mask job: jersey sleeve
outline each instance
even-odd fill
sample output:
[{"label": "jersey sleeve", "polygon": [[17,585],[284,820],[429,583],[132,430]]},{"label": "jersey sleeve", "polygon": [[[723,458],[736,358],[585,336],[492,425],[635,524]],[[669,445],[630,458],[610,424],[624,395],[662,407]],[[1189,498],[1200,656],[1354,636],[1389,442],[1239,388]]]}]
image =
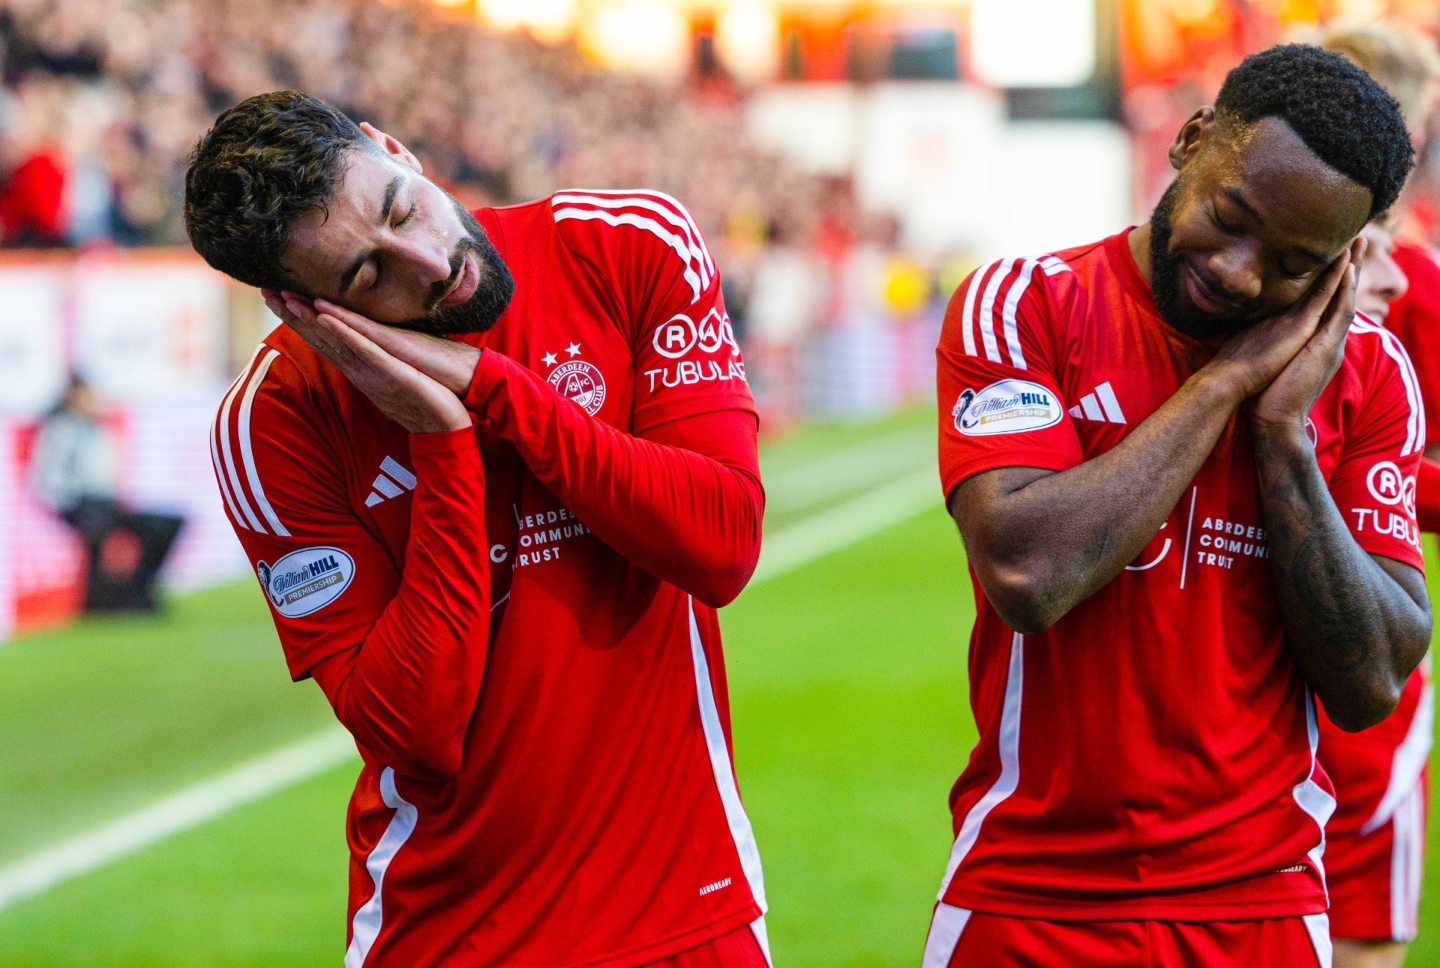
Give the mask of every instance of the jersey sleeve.
[{"label": "jersey sleeve", "polygon": [[962,283],[950,300],[936,353],[939,412],[939,459],[942,484],[947,497],[964,479],[987,470],[1009,466],[1026,466],[1061,471],[1082,463],[1083,453],[1071,418],[1063,404],[1053,337],[1053,314],[1046,296],[1045,262],[1027,259],[1006,259],[978,268]]},{"label": "jersey sleeve", "polygon": [[614,294],[633,354],[635,381],[632,426],[637,435],[672,420],[719,410],[756,411],[746,378],[744,360],[724,304],[717,267],[691,214],[676,200],[665,193],[644,190],[594,191],[560,192],[550,200],[561,238],[569,252],[591,265],[602,287]]},{"label": "jersey sleeve", "polygon": [[1347,431],[1339,461],[1329,481],[1330,492],[1358,544],[1368,553],[1385,556],[1423,570],[1423,558],[1416,515],[1417,478],[1425,436],[1425,419],[1417,384],[1408,356],[1396,337],[1379,327],[1357,321],[1351,333],[1365,327],[1381,348],[1353,427]]},{"label": "jersey sleeve", "polygon": [[531,471],[604,542],[634,564],[692,594],[715,608],[737,597],[758,563],[764,504],[758,461],[757,423],[753,413],[735,410],[699,413],[663,423],[634,437],[585,412],[535,373],[496,351],[483,350],[464,403],[499,436],[513,444]]},{"label": "jersey sleeve", "polygon": [[1410,244],[1396,246],[1394,258],[1408,280],[1407,292],[1391,305],[1384,325],[1397,336],[1409,355],[1416,375],[1427,424],[1426,447],[1440,443],[1440,265],[1423,248]]},{"label": "jersey sleeve", "polygon": [[344,471],[347,459],[335,443],[343,429],[311,395],[295,368],[276,350],[264,346],[222,402],[211,438],[214,465],[228,514],[267,600],[293,679],[313,676],[359,745],[404,775],[441,776],[458,767],[460,744],[478,694],[489,620],[483,474],[473,430],[411,436],[410,458],[416,476],[404,566],[352,510]]}]

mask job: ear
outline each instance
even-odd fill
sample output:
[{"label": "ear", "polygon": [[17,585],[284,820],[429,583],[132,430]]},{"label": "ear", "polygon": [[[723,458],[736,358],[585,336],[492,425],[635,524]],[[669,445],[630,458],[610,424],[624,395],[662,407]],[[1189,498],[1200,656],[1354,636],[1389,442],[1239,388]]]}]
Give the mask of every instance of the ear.
[{"label": "ear", "polygon": [[396,138],[376,128],[367,122],[360,122],[359,126],[362,132],[373,141],[386,153],[402,164],[413,169],[417,172],[423,173],[423,167],[413,153]]},{"label": "ear", "polygon": [[1197,110],[1185,123],[1177,134],[1169,149],[1168,156],[1173,169],[1179,171],[1199,152],[1206,138],[1211,132],[1216,120],[1214,109],[1210,106],[1204,106]]}]

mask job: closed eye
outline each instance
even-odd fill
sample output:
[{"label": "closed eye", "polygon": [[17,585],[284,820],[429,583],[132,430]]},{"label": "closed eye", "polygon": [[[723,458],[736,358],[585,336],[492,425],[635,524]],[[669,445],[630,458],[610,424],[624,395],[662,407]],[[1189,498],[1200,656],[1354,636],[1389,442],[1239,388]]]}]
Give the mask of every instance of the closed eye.
[{"label": "closed eye", "polygon": [[417,204],[413,202],[412,203],[405,215],[399,221],[395,223],[395,227],[398,228],[406,224],[413,217],[417,210]]},{"label": "closed eye", "polygon": [[1229,226],[1221,217],[1217,209],[1212,204],[1211,215],[1212,220],[1221,231],[1229,235],[1233,235],[1238,234],[1240,230],[1236,227]]}]

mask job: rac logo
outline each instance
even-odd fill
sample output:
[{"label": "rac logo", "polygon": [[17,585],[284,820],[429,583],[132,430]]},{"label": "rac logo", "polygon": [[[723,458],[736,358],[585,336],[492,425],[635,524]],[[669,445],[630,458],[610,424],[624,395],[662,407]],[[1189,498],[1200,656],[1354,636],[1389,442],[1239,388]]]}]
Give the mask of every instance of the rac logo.
[{"label": "rac logo", "polygon": [[697,348],[704,353],[715,353],[727,345],[731,348],[732,355],[739,355],[739,349],[728,314],[724,314],[718,309],[712,308],[698,324],[684,313],[676,314],[655,329],[652,339],[652,344],[656,352],[667,359],[681,359]]},{"label": "rac logo", "polygon": [[1367,476],[1367,487],[1371,495],[1380,503],[1387,506],[1403,505],[1406,511],[1413,515],[1415,511],[1416,489],[1416,481],[1414,477],[1406,477],[1397,465],[1390,461],[1382,461],[1372,466]]}]

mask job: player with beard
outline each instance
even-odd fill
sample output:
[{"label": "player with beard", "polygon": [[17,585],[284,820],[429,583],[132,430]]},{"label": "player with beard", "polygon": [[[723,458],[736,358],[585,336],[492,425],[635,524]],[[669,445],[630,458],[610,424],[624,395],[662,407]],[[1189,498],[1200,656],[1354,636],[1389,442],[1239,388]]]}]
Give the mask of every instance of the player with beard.
[{"label": "player with beard", "polygon": [[1215,103],[1189,118],[1169,150],[1177,176],[1147,224],[1093,244],[1031,259],[1004,259],[976,270],[952,298],[939,346],[940,470],[949,508],[966,543],[978,607],[970,658],[971,704],[981,738],[950,797],[956,834],[927,942],[924,966],[1229,966],[1330,964],[1322,844],[1334,793],[1315,757],[1318,695],[1339,727],[1357,731],[1386,717],[1428,645],[1430,617],[1411,499],[1425,425],[1409,361],[1393,335],[1354,312],[1361,228],[1393,204],[1414,157],[1398,106],[1368,75],[1339,56],[1294,44],[1252,55],[1228,75]]},{"label": "player with beard", "polygon": [[285,325],[267,337],[220,405],[211,445],[226,509],[266,594],[293,678],[313,677],[354,739],[364,762],[347,815],[350,868],[346,965],[757,968],[767,965],[760,861],[732,771],[723,659],[715,608],[736,597],[757,563],[763,507],[754,410],[713,262],[692,219],[674,199],[656,192],[575,191],[472,215],[425,176],[417,159],[395,139],[300,93],[280,92],[253,97],[223,113],[191,154],[186,177],[186,225],[195,248],[215,267],[262,290]]}]

